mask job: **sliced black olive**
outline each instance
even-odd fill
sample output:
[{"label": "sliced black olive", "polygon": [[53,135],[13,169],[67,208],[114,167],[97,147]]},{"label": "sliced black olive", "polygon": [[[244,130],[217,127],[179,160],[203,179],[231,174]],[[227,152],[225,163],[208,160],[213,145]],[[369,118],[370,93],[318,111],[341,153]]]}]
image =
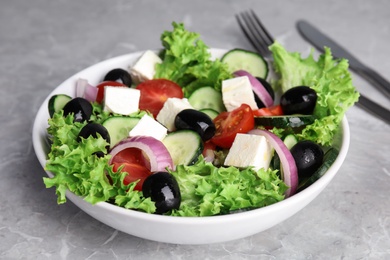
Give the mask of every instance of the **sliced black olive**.
[{"label": "sliced black olive", "polygon": [[120,68],[117,68],[110,71],[105,75],[104,80],[105,81],[118,81],[129,87],[133,86],[132,85],[132,80],[131,76],[128,71],[125,70]]},{"label": "sliced black olive", "polygon": [[93,108],[90,102],[87,100],[83,98],[79,97],[75,98],[74,98],[65,104],[64,109],[63,107],[65,117],[69,115],[70,114],[74,114],[74,122],[81,122],[88,121],[93,112]]},{"label": "sliced black olive", "polygon": [[175,127],[179,130],[192,130],[198,133],[201,137],[204,142],[210,139],[214,136],[216,128],[211,118],[206,114],[202,112],[192,109],[185,109],[178,113],[175,119]]},{"label": "sliced black olive", "polygon": [[303,114],[308,115],[312,114],[316,104],[317,99],[317,95],[315,91],[311,88],[306,86],[299,86],[291,88],[281,95],[280,104],[285,115],[299,114]]},{"label": "sliced black olive", "polygon": [[323,161],[324,153],[321,147],[317,144],[311,141],[305,140],[306,141],[301,141],[294,145],[290,150],[293,157],[297,167],[299,180],[306,177],[309,177],[322,165]]},{"label": "sliced black olive", "polygon": [[[80,142],[82,137],[83,138],[85,139],[91,136],[94,138],[98,138],[98,134],[103,138],[105,139],[108,144],[106,147],[107,152],[108,151],[110,147],[110,136],[108,130],[102,125],[95,123],[88,123],[81,129],[77,138],[77,141]],[[100,157],[105,154],[102,152],[97,152],[96,155]]]},{"label": "sliced black olive", "polygon": [[179,186],[176,180],[170,173],[166,172],[155,172],[147,177],[144,182],[142,186],[142,192],[145,197],[150,197],[153,202],[154,200],[156,207],[156,214],[163,214],[173,209],[179,209],[181,201],[181,196]]},{"label": "sliced black olive", "polygon": [[[258,77],[255,78],[264,86],[264,87],[270,95],[274,101],[275,95],[274,91],[272,87],[265,79]],[[255,101],[259,109],[265,107],[264,103],[262,102],[258,96],[254,93]]]}]

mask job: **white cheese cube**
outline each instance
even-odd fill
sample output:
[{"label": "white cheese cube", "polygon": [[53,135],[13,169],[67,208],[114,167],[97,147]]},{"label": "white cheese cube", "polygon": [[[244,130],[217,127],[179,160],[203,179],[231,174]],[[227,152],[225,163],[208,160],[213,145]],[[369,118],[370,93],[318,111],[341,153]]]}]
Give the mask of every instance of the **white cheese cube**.
[{"label": "white cheese cube", "polygon": [[163,125],[170,131],[174,131],[175,129],[175,125],[174,123],[176,115],[180,112],[185,109],[190,109],[194,108],[190,105],[188,99],[184,98],[183,99],[177,98],[168,98],[165,102],[162,108],[158,114],[156,118],[158,122],[159,122]]},{"label": "white cheese cube", "polygon": [[143,54],[131,68],[129,68],[129,73],[131,74],[132,78],[136,84],[137,84],[146,80],[148,80],[153,79],[155,72],[155,64],[163,62],[160,58],[155,52],[148,50],[143,53]]},{"label": "white cheese cube", "polygon": [[104,90],[104,110],[113,113],[124,115],[128,115],[132,113],[139,111],[140,90],[136,89],[124,87],[114,87],[106,86]]},{"label": "white cheese cube", "polygon": [[167,129],[153,118],[152,117],[148,115],[144,115],[133,129],[129,132],[129,136],[131,137],[136,136],[149,136],[161,141],[162,141],[167,134]]},{"label": "white cheese cube", "polygon": [[237,134],[233,143],[225,160],[224,164],[227,166],[244,167],[253,166],[257,170],[261,168],[268,169],[272,158],[273,153],[273,149],[264,136],[257,135],[243,134]]},{"label": "white cheese cube", "polygon": [[247,76],[240,76],[242,77],[237,77],[229,79],[222,81],[222,93],[223,101],[227,111],[231,111],[239,107],[244,103],[248,105],[253,109],[258,109],[258,107],[255,100],[254,95],[251,84]]}]

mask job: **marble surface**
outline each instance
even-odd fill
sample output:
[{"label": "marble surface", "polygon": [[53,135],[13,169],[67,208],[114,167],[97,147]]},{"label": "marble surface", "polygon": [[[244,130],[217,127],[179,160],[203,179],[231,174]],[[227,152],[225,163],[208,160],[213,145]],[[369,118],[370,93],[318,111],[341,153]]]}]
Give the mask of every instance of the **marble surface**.
[{"label": "marble surface", "polygon": [[[140,50],[160,48],[160,32],[171,28],[171,21],[184,22],[189,30],[199,32],[208,46],[229,49],[235,47],[252,49],[236,24],[234,14],[251,8],[258,13],[274,36],[290,50],[308,53],[311,46],[300,37],[295,28],[295,21],[305,18],[321,28],[390,81],[390,2],[386,0],[368,1],[312,1],[308,0],[270,1],[263,0],[167,1],[86,0],[82,1],[60,0],[2,0],[0,4],[0,180],[0,259],[390,259],[390,126],[357,107],[351,108],[347,113],[351,130],[350,151],[339,173],[325,190],[311,204],[288,220],[266,231],[250,237],[226,243],[196,246],[164,244],[145,240],[119,232],[91,218],[71,203],[57,205],[53,189],[45,189],[42,179],[46,174],[39,164],[32,147],[31,130],[35,115],[44,98],[65,79],[83,68],[108,58]],[[358,90],[390,108],[390,101],[386,100],[365,81],[354,74],[354,82]]]}]

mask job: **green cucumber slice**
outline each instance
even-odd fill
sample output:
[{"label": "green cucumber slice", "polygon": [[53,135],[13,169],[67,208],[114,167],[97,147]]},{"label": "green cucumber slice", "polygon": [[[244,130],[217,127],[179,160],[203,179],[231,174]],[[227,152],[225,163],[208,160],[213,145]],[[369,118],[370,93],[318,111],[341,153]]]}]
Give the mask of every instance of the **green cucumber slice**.
[{"label": "green cucumber slice", "polygon": [[137,123],[138,123],[140,119],[139,118],[135,118],[122,116],[114,116],[106,119],[102,124],[107,130],[110,136],[110,148],[114,147],[118,143],[129,135],[129,131],[134,128]]},{"label": "green cucumber slice", "polygon": [[297,137],[293,134],[288,134],[288,135],[284,137],[283,141],[287,148],[290,150],[298,141]]},{"label": "green cucumber slice", "polygon": [[72,99],[71,97],[65,94],[58,94],[51,96],[51,97],[48,102],[48,109],[50,117],[52,117],[54,114],[55,113],[63,109],[66,104],[67,103]]},{"label": "green cucumber slice", "polygon": [[268,74],[269,70],[267,61],[258,53],[242,49],[237,48],[231,50],[224,54],[220,61],[227,64],[230,72],[232,73],[238,70],[244,70],[248,72],[255,77],[259,77],[265,79],[267,79]]},{"label": "green cucumber slice", "polygon": [[255,117],[255,124],[258,126],[270,127],[283,128],[299,128],[314,123],[315,120],[315,116],[311,115],[289,115],[285,116],[267,116]]},{"label": "green cucumber slice", "polygon": [[333,147],[331,147],[324,155],[323,163],[317,170],[313,175],[299,182],[298,189],[297,187],[297,192],[301,191],[306,188],[308,187],[323,176],[328,170],[332,165],[337,158],[339,153],[339,150]]},{"label": "green cucumber slice", "polygon": [[212,120],[219,115],[219,114],[220,113],[215,110],[207,108],[208,109],[203,109],[199,110],[199,111],[204,113],[209,116]]},{"label": "green cucumber slice", "polygon": [[180,130],[178,131],[169,133],[162,141],[168,150],[172,158],[174,165],[191,165],[195,163],[198,159],[199,155],[203,152],[203,143],[201,137],[195,132],[191,130]]},{"label": "green cucumber slice", "polygon": [[202,87],[196,90],[192,93],[188,99],[189,102],[193,108],[197,110],[206,109],[212,109],[220,113],[221,112],[226,110],[223,101],[221,92],[220,92],[213,88],[208,86],[204,87]]}]

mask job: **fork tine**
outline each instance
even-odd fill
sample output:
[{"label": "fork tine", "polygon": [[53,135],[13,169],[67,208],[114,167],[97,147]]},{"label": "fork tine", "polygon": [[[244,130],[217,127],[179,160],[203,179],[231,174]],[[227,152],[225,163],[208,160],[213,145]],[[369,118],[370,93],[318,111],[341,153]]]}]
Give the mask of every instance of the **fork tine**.
[{"label": "fork tine", "polygon": [[249,40],[253,46],[258,52],[264,56],[270,55],[270,50],[269,52],[268,46],[272,44],[274,40],[270,34],[265,28],[253,10],[249,10],[251,11],[241,13],[239,16],[235,15],[241,29]]},{"label": "fork tine", "polygon": [[261,45],[259,45],[257,44],[257,40],[253,35],[251,30],[245,26],[246,22],[247,21],[241,21],[244,20],[242,13],[241,15],[235,15],[237,21],[239,25],[239,26],[245,35],[252,45],[257,51],[263,55],[264,55],[264,50]]},{"label": "fork tine", "polygon": [[267,38],[268,39],[264,38],[264,39],[269,42],[268,43],[267,45],[271,45],[274,41],[274,39],[268,31],[263,25],[263,24],[260,20],[260,19],[253,10],[250,10],[250,11],[252,15],[252,16],[257,23],[260,27],[261,28],[263,33]]},{"label": "fork tine", "polygon": [[258,52],[264,56],[268,55],[267,54],[267,50],[264,47],[262,43],[262,39],[257,37],[258,33],[253,28],[253,27],[252,23],[248,20],[247,16],[248,15],[244,12],[236,16],[237,20],[241,28],[245,35],[252,45]]}]

